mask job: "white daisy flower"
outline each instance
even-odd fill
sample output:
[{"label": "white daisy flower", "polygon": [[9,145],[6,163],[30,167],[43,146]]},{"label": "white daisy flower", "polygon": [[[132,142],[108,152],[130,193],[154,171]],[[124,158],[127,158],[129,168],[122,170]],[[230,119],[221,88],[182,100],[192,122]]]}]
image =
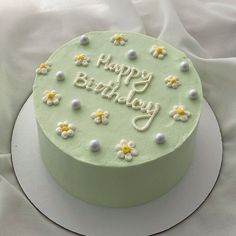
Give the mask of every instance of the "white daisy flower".
[{"label": "white daisy flower", "polygon": [[56,91],[54,90],[50,91],[46,90],[45,92],[44,90],[42,101],[49,106],[54,105],[58,105],[62,96],[60,94],[56,93]]},{"label": "white daisy flower", "polygon": [[174,88],[174,89],[178,88],[181,84],[180,79],[175,76],[172,75],[168,76],[165,80],[166,86],[169,88]]},{"label": "white daisy flower", "polygon": [[122,139],[119,144],[117,144],[115,148],[116,148],[118,158],[123,159],[127,161],[131,161],[133,158],[133,157],[138,155],[139,154],[136,148],[136,144],[132,141],[128,141],[124,139]]},{"label": "white daisy flower", "polygon": [[119,45],[124,46],[122,45],[126,45],[124,44],[129,40],[124,36],[126,35],[120,34],[114,34],[111,38],[111,42],[115,44],[114,45],[118,46]]},{"label": "white daisy flower", "polygon": [[75,65],[80,66],[86,66],[84,67],[88,66],[89,62],[90,62],[90,58],[89,57],[84,55],[85,54],[78,54],[80,55],[76,55],[74,58],[75,61]]},{"label": "white daisy flower", "polygon": [[39,75],[42,74],[40,75],[45,75],[49,72],[51,68],[51,64],[48,62],[44,62],[46,63],[42,63],[38,66],[40,67],[36,69],[36,73]]},{"label": "white daisy flower", "polygon": [[91,116],[91,117],[94,121],[95,123],[100,124],[100,123],[105,124],[105,125],[109,123],[109,118],[108,120],[109,114],[109,112],[107,111],[103,111],[103,110],[99,108],[98,110],[97,108],[97,111],[92,113]]},{"label": "white daisy flower", "polygon": [[67,121],[63,121],[65,122],[60,122],[57,124],[56,133],[63,138],[66,139],[69,137],[75,136],[74,135],[76,128],[73,124],[71,124]]},{"label": "white daisy flower", "polygon": [[151,53],[153,57],[160,59],[163,59],[167,54],[167,49],[161,46],[162,47],[158,47],[155,45],[154,44],[150,50],[150,54]]},{"label": "white daisy flower", "polygon": [[169,115],[176,121],[180,121],[184,122],[188,121],[188,119],[191,115],[191,114],[188,110],[187,111],[183,105],[178,105],[177,107],[177,105],[172,108],[174,109],[170,111]]}]

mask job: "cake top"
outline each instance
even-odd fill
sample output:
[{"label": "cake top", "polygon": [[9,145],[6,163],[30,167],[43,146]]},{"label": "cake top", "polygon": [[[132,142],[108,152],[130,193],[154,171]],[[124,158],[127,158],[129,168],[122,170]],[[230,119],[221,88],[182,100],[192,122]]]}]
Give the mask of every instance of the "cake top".
[{"label": "cake top", "polygon": [[101,166],[126,167],[151,161],[175,150],[192,134],[198,122],[201,113],[202,95],[201,82],[191,62],[184,53],[178,50],[164,41],[141,34],[129,32],[91,32],[74,39],[55,51],[46,62],[40,64],[36,71],[36,78],[34,83],[33,92],[34,103],[37,122],[50,142],[54,143],[61,150],[79,161]]}]

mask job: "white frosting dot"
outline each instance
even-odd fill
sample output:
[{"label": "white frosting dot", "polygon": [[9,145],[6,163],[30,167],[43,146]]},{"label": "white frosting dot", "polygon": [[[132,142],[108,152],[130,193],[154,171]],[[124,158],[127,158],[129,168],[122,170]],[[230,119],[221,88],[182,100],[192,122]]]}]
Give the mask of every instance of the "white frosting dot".
[{"label": "white frosting dot", "polygon": [[129,60],[135,60],[137,58],[137,54],[135,50],[131,49],[130,49],[127,54]]},{"label": "white frosting dot", "polygon": [[155,137],[155,141],[157,144],[161,144],[165,143],[166,139],[164,134],[162,133],[157,133]]},{"label": "white frosting dot", "polygon": [[98,141],[94,139],[90,141],[89,146],[89,147],[92,152],[96,152],[100,150],[100,145]]},{"label": "white frosting dot", "polygon": [[180,64],[180,70],[183,72],[185,72],[189,71],[189,65],[187,61],[182,61]]},{"label": "white frosting dot", "polygon": [[81,108],[81,104],[79,100],[77,99],[73,99],[71,103],[72,109],[76,110]]},{"label": "white frosting dot", "polygon": [[190,93],[188,94],[190,99],[194,100],[198,98],[198,93],[196,89],[192,89],[188,92]]},{"label": "white frosting dot", "polygon": [[56,74],[56,79],[59,81],[63,81],[65,78],[65,76],[63,72],[62,71],[58,71]]},{"label": "white frosting dot", "polygon": [[89,44],[89,39],[86,35],[82,35],[81,37],[80,35],[80,43],[81,45],[85,45]]}]

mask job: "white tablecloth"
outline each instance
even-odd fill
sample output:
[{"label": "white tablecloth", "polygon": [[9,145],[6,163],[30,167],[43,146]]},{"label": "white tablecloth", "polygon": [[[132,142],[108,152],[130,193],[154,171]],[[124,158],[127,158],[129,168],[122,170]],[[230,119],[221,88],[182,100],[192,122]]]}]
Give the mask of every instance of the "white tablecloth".
[{"label": "white tablecloth", "polygon": [[204,95],[212,107],[218,119],[222,133],[224,149],[223,165],[219,179],[211,195],[198,211],[182,223],[161,235],[168,236],[197,236],[201,235],[228,236],[236,235],[236,96],[236,0],[219,1],[215,0],[190,0],[186,1],[176,0],[135,0],[131,1],[93,0],[40,0],[36,1],[30,0],[0,0],[0,7],[0,236],[49,236],[74,235],[49,221],[32,206],[21,191],[13,172],[10,149],[11,134],[15,119],[22,105],[31,92],[36,67],[43,61],[59,46],[72,38],[88,31],[99,30],[124,30],[141,32],[158,38],[158,36],[186,52],[193,62],[202,80]]}]

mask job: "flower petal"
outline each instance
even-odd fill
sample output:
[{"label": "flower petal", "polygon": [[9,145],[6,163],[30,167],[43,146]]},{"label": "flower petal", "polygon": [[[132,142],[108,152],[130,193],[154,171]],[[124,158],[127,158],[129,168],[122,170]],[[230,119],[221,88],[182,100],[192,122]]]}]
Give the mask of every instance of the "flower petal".
[{"label": "flower petal", "polygon": [[66,119],[63,123],[65,125],[69,125],[69,123]]},{"label": "flower petal", "polygon": [[47,96],[44,96],[42,99],[42,100],[45,104],[47,101]]},{"label": "flower petal", "polygon": [[191,115],[191,113],[190,112],[186,110],[185,112],[188,117],[192,116]]},{"label": "flower petal", "polygon": [[154,57],[158,57],[158,53],[154,50],[153,55]]},{"label": "flower petal", "polygon": [[51,106],[53,103],[54,102],[50,99],[48,99],[46,103],[47,103],[47,105]]},{"label": "flower petal", "polygon": [[76,60],[75,63],[75,65],[80,66],[81,64],[82,63],[78,60]]},{"label": "flower petal", "polygon": [[118,143],[115,147],[115,150],[118,151],[121,149],[121,145],[119,144]]},{"label": "flower petal", "polygon": [[176,114],[173,116],[173,119],[177,121],[180,120],[180,115]]},{"label": "flower petal", "polygon": [[60,131],[62,131],[60,127],[57,127],[56,129],[56,133],[59,135],[61,135],[62,132]]},{"label": "flower petal", "polygon": [[104,111],[104,114],[106,118],[109,117],[109,112],[108,111]]},{"label": "flower petal", "polygon": [[133,148],[131,152],[132,157],[133,156],[137,156],[139,153],[137,149],[135,148]]},{"label": "flower petal", "polygon": [[68,133],[65,131],[64,131],[61,133],[61,137],[65,139],[68,138]]},{"label": "flower petal", "polygon": [[94,122],[98,124],[99,123],[101,123],[101,119],[98,117],[97,116],[94,120]]},{"label": "flower petal", "polygon": [[40,68],[37,68],[36,71],[37,74],[41,74],[41,72]]},{"label": "flower petal", "polygon": [[57,126],[62,127],[63,126],[63,122],[59,122],[58,121]]},{"label": "flower petal", "polygon": [[43,75],[47,74],[48,70],[47,72],[47,68],[43,68],[41,69],[40,69],[42,74],[45,74]]},{"label": "flower petal", "polygon": [[122,151],[119,151],[118,150],[117,155],[120,159],[122,159],[126,156],[125,155]]},{"label": "flower petal", "polygon": [[76,129],[76,126],[73,124],[69,124],[68,127],[73,131],[77,130]]},{"label": "flower petal", "polygon": [[54,105],[58,105],[59,103],[59,99],[58,98],[54,98],[52,101]]},{"label": "flower petal", "polygon": [[120,145],[127,145],[127,140],[123,139],[120,140]]},{"label": "flower petal", "polygon": [[164,83],[170,83],[170,79],[168,78],[167,77],[164,81],[166,82]]},{"label": "flower petal", "polygon": [[58,99],[61,99],[62,95],[61,97],[61,94],[56,94],[54,97]]},{"label": "flower petal", "polygon": [[169,113],[169,114],[172,118],[176,113],[176,111],[175,110],[171,110]]},{"label": "flower petal", "polygon": [[119,41],[118,40],[114,40],[114,45],[118,46],[119,45]]},{"label": "flower petal", "polygon": [[121,46],[125,45],[125,41],[123,40],[121,40],[120,43]]},{"label": "flower petal", "polygon": [[94,111],[91,115],[91,117],[93,120],[96,116],[96,113]]},{"label": "flower petal", "polygon": [[74,137],[74,131],[71,129],[70,128],[67,132],[68,136],[72,137],[73,135]]},{"label": "flower petal", "polygon": [[187,115],[182,115],[181,117],[180,115],[180,120],[184,122],[188,120],[188,119]]},{"label": "flower petal", "polygon": [[101,119],[101,122],[104,124],[108,124],[109,123],[109,119],[104,117],[104,118]]},{"label": "flower petal", "polygon": [[128,146],[132,148],[136,147],[136,145],[133,141],[129,141],[128,144]]},{"label": "flower petal", "polygon": [[131,161],[133,158],[131,154],[129,153],[125,155],[125,160],[127,161]]}]

